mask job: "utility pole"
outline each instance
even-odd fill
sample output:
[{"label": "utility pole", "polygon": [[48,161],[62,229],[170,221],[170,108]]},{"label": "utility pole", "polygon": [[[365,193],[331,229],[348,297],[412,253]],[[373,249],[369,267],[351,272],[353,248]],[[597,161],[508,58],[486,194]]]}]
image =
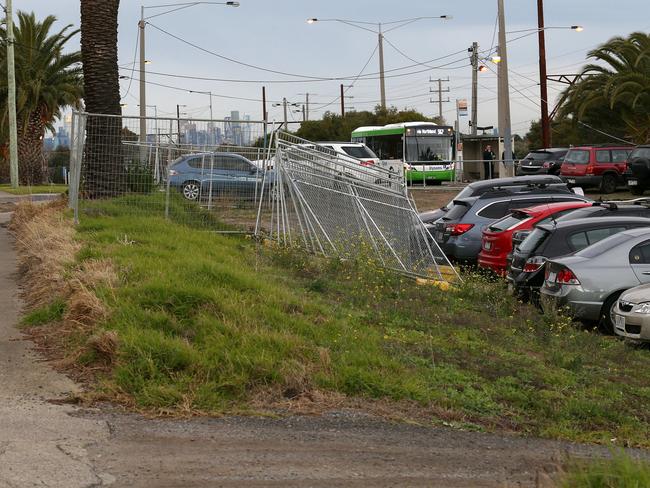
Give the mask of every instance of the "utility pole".
[{"label": "utility pole", "polygon": [[302,107],[302,111],[303,121],[304,123],[307,119],[306,118],[306,105],[304,105]]},{"label": "utility pole", "polygon": [[468,50],[472,53],[470,57],[472,69],[472,94],[471,117],[471,132],[473,136],[477,136],[477,114],[478,92],[478,43],[473,41],[471,48]]},{"label": "utility pole", "polygon": [[304,119],[306,122],[309,118],[309,93],[305,93],[305,110]]},{"label": "utility pole", "polygon": [[[380,79],[380,92],[381,108],[385,110],[386,108],[385,78],[384,73],[384,66],[383,43],[383,34],[381,28],[381,24],[378,24],[378,53],[379,57]],[[342,97],[342,105],[343,103],[343,95]]]},{"label": "utility pole", "polygon": [[498,17],[499,39],[498,43],[500,62],[498,65],[498,105],[499,137],[503,137],[504,145],[504,159],[503,163],[509,173],[512,169],[512,144],[508,74],[506,35],[504,4],[504,0],[497,0],[498,4]]},{"label": "utility pole", "polygon": [[[139,38],[140,42],[139,51],[139,93],[140,115],[140,132],[139,137],[141,160],[146,156],[146,150],[145,146],[146,142],[147,123],[146,114],[146,92],[145,75],[145,27],[146,23],[144,17],[144,6],[141,6],[141,18],[138,24],[139,28]],[[180,129],[179,131],[179,139],[180,137]]]},{"label": "utility pole", "polygon": [[544,23],[543,0],[537,0],[538,16],[538,34],[539,56],[540,89],[541,107],[541,118],[542,140],[543,148],[549,148],[551,145],[551,138],[550,123],[548,111],[547,73],[546,62]]},{"label": "utility pole", "polygon": [[341,112],[341,116],[344,117],[345,115],[344,89],[344,85],[342,84],[340,84],[340,96]]},{"label": "utility pole", "polygon": [[266,124],[268,115],[267,111],[266,100],[266,91],[265,86],[262,86],[262,119]]},{"label": "utility pole", "polygon": [[283,97],[283,104],[284,124],[284,128],[288,133],[288,125],[287,106],[287,102],[288,104],[286,97]]},{"label": "utility pole", "polygon": [[[443,82],[449,82],[449,78],[443,79],[438,79],[434,80],[430,78],[430,82],[438,82],[438,89],[436,90],[430,88],[430,93],[438,93],[438,98],[437,102],[439,107],[439,118],[442,119],[443,115],[442,104],[450,101],[449,97],[445,100],[442,99],[442,93],[444,92],[446,93],[450,91],[449,87],[443,90],[442,85]],[[430,99],[430,103],[437,103],[432,99]]]},{"label": "utility pole", "polygon": [[176,105],[177,109],[177,122],[178,140],[178,144],[180,148],[181,142],[181,135],[180,116],[180,105],[178,104]]},{"label": "utility pole", "polygon": [[10,167],[10,179],[12,188],[18,188],[19,183],[18,172],[17,133],[16,108],[16,94],[15,73],[14,50],[13,19],[13,15],[12,0],[6,0],[6,21],[7,43],[8,92],[8,107],[9,129]]}]

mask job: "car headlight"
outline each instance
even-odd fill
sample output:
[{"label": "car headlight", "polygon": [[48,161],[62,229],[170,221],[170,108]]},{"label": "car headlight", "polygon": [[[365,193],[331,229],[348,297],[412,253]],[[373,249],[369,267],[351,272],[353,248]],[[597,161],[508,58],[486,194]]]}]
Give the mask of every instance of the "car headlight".
[{"label": "car headlight", "polygon": [[644,314],[650,314],[650,302],[645,302],[638,304],[633,307],[632,312],[634,312]]}]

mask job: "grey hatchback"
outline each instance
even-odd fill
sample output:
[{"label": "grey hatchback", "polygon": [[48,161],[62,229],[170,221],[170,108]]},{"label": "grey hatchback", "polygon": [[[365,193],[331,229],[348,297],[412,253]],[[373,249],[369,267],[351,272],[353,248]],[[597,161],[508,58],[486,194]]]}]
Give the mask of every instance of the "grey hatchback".
[{"label": "grey hatchback", "polygon": [[446,255],[459,261],[475,262],[481,249],[482,235],[483,230],[492,223],[510,213],[515,209],[534,206],[546,203],[565,201],[584,201],[589,200],[574,193],[562,186],[548,186],[544,185],[513,189],[497,189],[485,193],[477,197],[456,199],[445,215],[434,223],[433,237]]},{"label": "grey hatchback", "polygon": [[200,153],[183,156],[172,163],[168,171],[169,185],[181,191],[184,197],[189,200],[197,200],[203,196],[214,197],[233,194],[240,198],[250,198],[252,201],[261,190],[263,184],[268,186],[273,180],[273,171],[266,171],[266,178],[263,171],[246,158],[240,155],[232,153]]}]

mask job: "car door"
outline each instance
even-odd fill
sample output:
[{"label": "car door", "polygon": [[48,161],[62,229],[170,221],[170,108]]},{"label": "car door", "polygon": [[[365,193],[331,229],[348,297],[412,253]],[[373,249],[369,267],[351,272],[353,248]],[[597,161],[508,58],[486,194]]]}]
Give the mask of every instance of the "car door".
[{"label": "car door", "polygon": [[598,149],[595,156],[596,164],[594,167],[594,174],[598,176],[603,174],[606,169],[610,169],[612,166],[612,162],[610,150],[606,149]]},{"label": "car door", "polygon": [[638,244],[631,249],[629,255],[629,263],[637,278],[641,284],[650,283],[650,240],[646,240]]},{"label": "car door", "polygon": [[616,167],[620,175],[621,175],[626,171],[627,167],[627,162],[629,154],[629,150],[623,149],[613,149],[611,152],[612,158],[612,162]]}]

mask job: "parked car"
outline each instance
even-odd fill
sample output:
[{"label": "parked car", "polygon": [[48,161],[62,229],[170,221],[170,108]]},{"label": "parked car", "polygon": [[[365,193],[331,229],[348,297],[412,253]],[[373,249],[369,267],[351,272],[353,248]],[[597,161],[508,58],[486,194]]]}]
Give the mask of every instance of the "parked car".
[{"label": "parked car", "polygon": [[576,210],[558,218],[558,221],[563,221],[595,217],[628,216],[634,216],[650,218],[650,199],[640,199],[636,200],[618,202],[614,201],[597,201],[588,206]]},{"label": "parked car", "polygon": [[527,238],[514,250],[507,277],[510,287],[516,295],[522,298],[536,301],[538,293],[544,281],[545,266],[548,260],[575,253],[609,236],[631,228],[650,226],[650,219],[639,217],[598,217],[554,222],[537,225]]},{"label": "parked car", "polygon": [[611,236],[570,256],[552,260],[547,263],[545,280],[541,291],[544,310],[557,307],[567,307],[572,316],[583,321],[597,321],[604,332],[613,333],[618,299],[622,293],[631,288],[650,282],[650,227],[625,230]]},{"label": "parked car", "polygon": [[494,271],[500,275],[505,275],[508,263],[508,257],[513,249],[513,234],[518,231],[531,230],[536,224],[543,224],[559,217],[575,209],[592,205],[588,202],[578,200],[545,204],[521,209],[516,209],[510,214],[491,224],[483,231],[481,249],[478,255],[478,266]]},{"label": "parked car", "polygon": [[633,195],[641,195],[648,189],[650,189],[650,145],[640,145],[633,150],[628,159],[628,163],[627,184]]},{"label": "parked car", "polygon": [[260,190],[263,183],[269,185],[273,180],[273,172],[267,172],[265,179],[263,171],[243,156],[232,153],[201,153],[185,155],[179,158],[170,165],[168,172],[170,186],[180,191],[186,199],[195,201],[201,198],[210,196],[215,197],[227,194],[233,194],[239,197],[254,199],[256,194]]},{"label": "parked car", "polygon": [[602,193],[613,193],[619,185],[625,184],[624,174],[627,167],[627,161],[633,147],[629,146],[582,146],[571,148],[566,155],[560,171],[560,176],[564,177],[568,184],[583,187],[598,187]]},{"label": "parked car", "polygon": [[644,284],[630,289],[623,293],[618,300],[617,305],[614,311],[614,329],[615,333],[625,338],[637,341],[646,342],[650,342],[650,284]]},{"label": "parked car", "polygon": [[541,204],[565,201],[585,201],[585,198],[575,194],[566,188],[558,187],[548,187],[544,185],[521,188],[512,188],[496,189],[487,192],[477,197],[455,199],[448,212],[440,219],[436,221],[433,234],[435,240],[447,256],[460,261],[475,262],[481,249],[482,231],[492,223],[511,213],[516,208],[530,207]]},{"label": "parked car", "polygon": [[420,219],[433,231],[433,223],[445,215],[445,214],[453,204],[453,200],[456,199],[479,196],[496,188],[509,188],[514,189],[519,188],[523,189],[532,185],[542,186],[547,185],[552,185],[556,187],[567,188],[566,183],[560,178],[556,176],[544,175],[533,175],[529,177],[521,177],[501,178],[477,181],[471,183],[466,186],[446,205],[438,209],[423,212],[419,214]]},{"label": "parked car", "polygon": [[318,145],[331,149],[340,155],[349,157],[351,162],[360,162],[361,166],[373,166],[379,163],[380,161],[376,154],[367,146],[363,143],[347,142],[338,142],[324,141],[322,142],[317,142]]},{"label": "parked car", "polygon": [[518,163],[516,174],[521,175],[545,174],[558,175],[565,156],[568,152],[568,148],[548,148],[531,151],[522,159]]}]

